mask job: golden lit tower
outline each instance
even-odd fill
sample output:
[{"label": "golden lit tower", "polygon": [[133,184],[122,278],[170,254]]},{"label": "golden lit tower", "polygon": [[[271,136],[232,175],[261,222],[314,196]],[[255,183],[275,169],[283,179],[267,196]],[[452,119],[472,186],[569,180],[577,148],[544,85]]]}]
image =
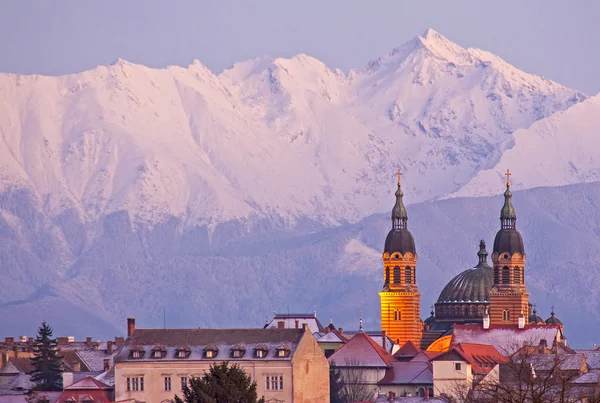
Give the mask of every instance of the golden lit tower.
[{"label": "golden lit tower", "polygon": [[409,340],[418,346],[421,340],[423,327],[420,317],[420,293],[416,284],[416,263],[418,258],[413,237],[407,227],[408,218],[406,209],[403,203],[403,193],[401,189],[401,171],[398,169],[398,188],[396,192],[396,202],[392,211],[392,228],[386,238],[383,256],[384,278],[383,290],[379,293],[381,302],[381,316],[382,330],[386,331],[387,335],[398,344],[402,345]]},{"label": "golden lit tower", "polygon": [[516,212],[512,204],[512,193],[510,189],[510,171],[506,171],[506,190],[504,194],[505,201],[500,214],[501,228],[496,235],[493,248],[492,258],[494,273],[494,285],[490,293],[490,324],[518,324],[523,325],[527,324],[529,316],[529,307],[528,300],[529,294],[526,289],[524,278],[524,266],[526,259],[522,237],[516,228]]}]

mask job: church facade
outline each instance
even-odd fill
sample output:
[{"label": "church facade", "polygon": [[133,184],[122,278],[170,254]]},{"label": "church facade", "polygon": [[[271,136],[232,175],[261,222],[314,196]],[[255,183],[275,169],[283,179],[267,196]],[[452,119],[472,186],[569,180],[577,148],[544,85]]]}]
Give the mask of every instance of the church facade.
[{"label": "church facade", "polygon": [[424,349],[435,346],[436,342],[451,334],[455,324],[476,324],[486,327],[493,325],[524,327],[529,324],[563,324],[553,315],[544,322],[530,304],[525,282],[525,268],[526,256],[522,237],[516,227],[517,212],[512,204],[512,193],[510,189],[510,171],[506,172],[506,189],[504,193],[504,204],[500,213],[500,228],[494,239],[490,267],[485,241],[481,239],[477,255],[478,263],[471,269],[465,270],[452,279],[443,289],[429,317],[423,322],[420,318],[420,294],[416,281],[418,256],[414,238],[408,229],[408,213],[404,205],[399,170],[395,204],[392,213],[392,227],[386,238],[382,259],[384,284],[380,293],[382,330],[400,346],[409,341]]}]

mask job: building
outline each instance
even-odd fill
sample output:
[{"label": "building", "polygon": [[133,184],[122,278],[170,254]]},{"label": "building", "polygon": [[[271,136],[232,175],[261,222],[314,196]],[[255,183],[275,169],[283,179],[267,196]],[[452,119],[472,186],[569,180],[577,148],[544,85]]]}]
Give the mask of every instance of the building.
[{"label": "building", "polygon": [[508,362],[508,359],[498,352],[493,346],[487,345],[467,343],[461,343],[444,353],[439,355],[433,359],[433,389],[436,396],[444,395],[451,396],[455,396],[468,391],[475,385],[485,378],[493,378],[497,381],[499,378],[499,365]]},{"label": "building", "polygon": [[113,387],[105,384],[97,380],[90,376],[88,376],[73,384],[64,387],[64,391],[57,400],[57,403],[108,403],[113,402]]},{"label": "building", "polygon": [[396,195],[396,202],[393,208],[391,217],[392,227],[386,238],[383,255],[384,283],[380,296],[382,329],[396,344],[402,345],[409,340],[420,345],[422,335],[423,324],[420,318],[420,300],[421,294],[418,289],[416,279],[416,266],[418,258],[413,237],[407,227],[408,217],[407,211],[403,203],[403,193],[401,189],[401,173],[399,170]]},{"label": "building", "polygon": [[420,293],[417,286],[416,275],[417,253],[414,239],[407,226],[408,216],[403,200],[399,171],[396,202],[392,211],[392,228],[386,238],[383,255],[384,281],[383,289],[380,293],[382,329],[400,346],[409,341],[423,349],[444,352],[450,348],[453,333],[458,326],[473,326],[486,329],[493,327],[511,327],[523,329],[532,324],[541,326],[560,327],[560,342],[566,343],[562,322],[554,315],[554,308],[550,317],[545,321],[539,317],[530,303],[525,281],[525,268],[526,256],[523,239],[516,226],[517,214],[512,202],[512,193],[510,189],[510,174],[507,170],[503,205],[500,212],[500,228],[495,237],[491,256],[492,266],[488,265],[488,254],[485,241],[480,240],[477,264],[454,277],[442,290],[431,314],[423,323],[420,318]]},{"label": "building", "polygon": [[135,319],[129,318],[128,323],[128,338],[115,357],[115,401],[131,399],[148,402],[170,402],[176,394],[181,396],[183,387],[191,377],[201,377],[212,365],[225,361],[238,365],[256,382],[258,395],[265,397],[266,402],[273,403],[277,402],[316,403],[329,402],[329,365],[308,327],[297,329],[274,328],[260,329],[135,329]]}]

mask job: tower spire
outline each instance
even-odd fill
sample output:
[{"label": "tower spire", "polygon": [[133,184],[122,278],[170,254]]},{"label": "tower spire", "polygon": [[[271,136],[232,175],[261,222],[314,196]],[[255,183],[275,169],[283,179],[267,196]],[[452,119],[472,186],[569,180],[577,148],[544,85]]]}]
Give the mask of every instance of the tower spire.
[{"label": "tower spire", "polygon": [[478,266],[482,266],[483,265],[487,266],[487,259],[488,253],[486,249],[486,244],[483,238],[480,242],[479,247],[480,245],[480,249],[478,252],[479,262]]},{"label": "tower spire", "polygon": [[398,187],[395,193],[396,198],[396,202],[392,211],[392,229],[407,229],[407,219],[408,221],[407,211],[403,203],[403,193],[401,189],[401,177],[402,173],[400,169],[398,169],[397,174],[397,181]]},{"label": "tower spire", "polygon": [[500,219],[501,221],[501,229],[516,229],[516,211],[512,204],[512,193],[510,189],[510,179],[511,173],[508,169],[505,174],[506,178],[506,190],[504,193],[505,201],[501,211]]}]

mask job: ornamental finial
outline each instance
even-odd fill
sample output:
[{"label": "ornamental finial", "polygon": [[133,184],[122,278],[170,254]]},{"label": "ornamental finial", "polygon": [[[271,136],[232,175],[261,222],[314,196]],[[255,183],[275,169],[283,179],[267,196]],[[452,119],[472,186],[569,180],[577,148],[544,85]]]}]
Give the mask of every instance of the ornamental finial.
[{"label": "ornamental finial", "polygon": [[506,184],[507,188],[510,187],[510,176],[512,175],[510,171],[510,170],[507,169],[506,173],[505,171],[506,180]]},{"label": "ornamental finial", "polygon": [[399,188],[401,185],[401,178],[402,172],[400,168],[398,168],[397,173],[397,182]]}]

